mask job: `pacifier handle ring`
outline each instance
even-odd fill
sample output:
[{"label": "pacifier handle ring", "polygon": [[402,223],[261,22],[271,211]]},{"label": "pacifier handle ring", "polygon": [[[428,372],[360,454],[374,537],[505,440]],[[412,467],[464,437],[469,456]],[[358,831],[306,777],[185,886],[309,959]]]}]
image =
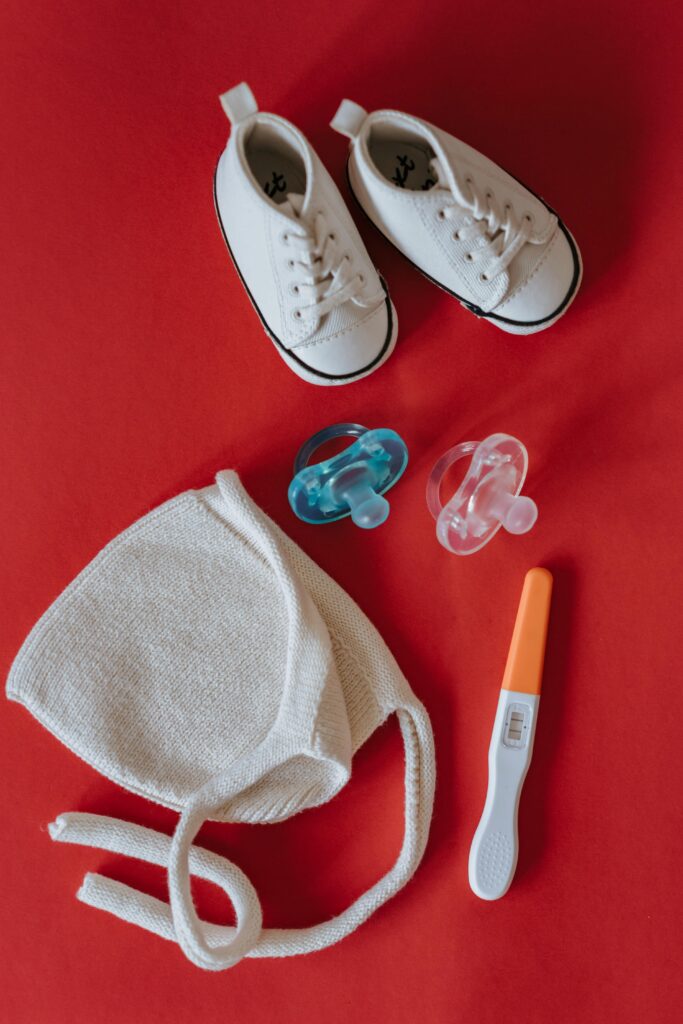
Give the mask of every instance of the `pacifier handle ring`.
[{"label": "pacifier handle ring", "polygon": [[441,484],[447,470],[457,461],[473,454],[479,446],[480,442],[463,442],[450,449],[439,458],[432,470],[427,483],[426,498],[428,507],[435,520],[438,520],[443,507],[440,495]]},{"label": "pacifier handle ring", "polygon": [[294,472],[295,476],[308,464],[313,453],[325,443],[330,440],[344,436],[359,438],[368,432],[368,428],[356,423],[337,423],[322,429],[314,434],[302,445],[297,454],[294,463]]}]

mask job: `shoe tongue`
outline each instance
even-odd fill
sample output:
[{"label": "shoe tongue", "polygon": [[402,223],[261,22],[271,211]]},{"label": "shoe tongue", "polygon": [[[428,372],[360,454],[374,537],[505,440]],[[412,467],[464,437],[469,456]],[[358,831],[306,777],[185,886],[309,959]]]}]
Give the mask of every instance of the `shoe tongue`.
[{"label": "shoe tongue", "polygon": [[299,219],[303,210],[305,196],[301,194],[289,192],[284,202],[279,205],[279,210],[286,215],[295,220]]},{"label": "shoe tongue", "polygon": [[434,186],[429,190],[428,194],[438,191],[444,191],[448,193],[450,198],[450,205],[456,207],[460,213],[461,217],[466,217],[470,211],[468,207],[464,205],[461,200],[453,190],[447,173],[438,157],[434,157],[429,162],[430,175],[435,181]]},{"label": "shoe tongue", "polygon": [[435,181],[433,188],[437,189],[450,190],[447,176],[439,159],[435,156],[430,160],[429,165],[430,175]]}]

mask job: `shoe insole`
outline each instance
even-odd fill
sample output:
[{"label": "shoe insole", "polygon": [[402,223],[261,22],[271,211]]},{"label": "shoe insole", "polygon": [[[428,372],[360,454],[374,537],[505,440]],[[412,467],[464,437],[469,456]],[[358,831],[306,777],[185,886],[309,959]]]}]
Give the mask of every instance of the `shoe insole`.
[{"label": "shoe insole", "polygon": [[250,147],[248,156],[250,168],[257,181],[266,194],[277,204],[284,203],[288,193],[306,194],[306,178],[302,162],[296,154],[269,147]]},{"label": "shoe insole", "polygon": [[408,141],[379,138],[370,140],[369,149],[375,164],[382,175],[397,187],[412,190],[430,190],[436,183],[436,179],[430,171],[429,164],[434,155],[428,145],[415,144]]}]

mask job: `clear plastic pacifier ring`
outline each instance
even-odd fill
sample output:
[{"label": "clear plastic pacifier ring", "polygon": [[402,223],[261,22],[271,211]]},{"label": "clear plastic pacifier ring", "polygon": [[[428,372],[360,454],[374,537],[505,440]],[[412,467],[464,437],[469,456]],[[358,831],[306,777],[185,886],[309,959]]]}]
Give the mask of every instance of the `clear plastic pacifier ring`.
[{"label": "clear plastic pacifier ring", "polygon": [[[539,509],[531,499],[520,494],[528,469],[528,456],[525,446],[515,438],[505,434],[495,434],[480,442],[464,442],[447,451],[436,463],[429,478],[426,497],[428,506],[437,523],[437,536],[441,544],[453,553],[461,555],[474,553],[482,548],[502,526],[511,534],[522,534],[528,532],[536,521]],[[471,455],[471,464],[461,484],[451,499],[442,507],[440,488],[445,474],[454,463]]]},{"label": "clear plastic pacifier ring", "polygon": [[[407,464],[408,456],[406,445],[397,433],[387,428],[369,430],[361,425],[352,423],[339,423],[326,428],[313,435],[300,449],[294,463],[294,477],[289,487],[288,495],[291,507],[297,516],[307,522],[316,524],[335,521],[350,515],[357,527],[371,529],[382,524],[389,515],[389,502],[382,496],[400,478]],[[310,458],[322,444],[340,437],[356,438],[355,442],[342,452],[322,462],[309,465]]]}]

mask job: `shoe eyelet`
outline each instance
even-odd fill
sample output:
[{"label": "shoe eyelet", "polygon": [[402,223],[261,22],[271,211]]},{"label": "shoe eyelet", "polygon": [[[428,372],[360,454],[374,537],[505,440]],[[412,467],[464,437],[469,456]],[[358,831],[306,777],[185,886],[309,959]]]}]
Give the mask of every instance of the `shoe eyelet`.
[{"label": "shoe eyelet", "polygon": [[437,214],[438,219],[440,220],[444,220],[446,216],[445,211],[444,209],[440,209]]},{"label": "shoe eyelet", "polygon": [[298,284],[291,284],[290,287],[290,293],[294,295],[298,295],[300,291],[299,286]]},{"label": "shoe eyelet", "polygon": [[292,315],[295,320],[300,321],[302,318],[302,314],[300,309],[295,309],[292,311]]},{"label": "shoe eyelet", "polygon": [[289,237],[288,233],[285,231],[280,234],[280,240],[283,244],[288,245],[289,243]]},{"label": "shoe eyelet", "polygon": [[359,280],[361,284],[365,284],[366,279],[364,275],[362,273],[360,274],[359,275]]},{"label": "shoe eyelet", "polygon": [[454,232],[452,236],[454,240],[460,241],[461,237],[460,230],[458,230]]},{"label": "shoe eyelet", "polygon": [[485,194],[485,198],[490,201],[493,197],[493,193],[491,190],[487,190]]},{"label": "shoe eyelet", "polygon": [[328,234],[328,238],[332,241],[336,241],[337,235],[333,232],[329,232]]},{"label": "shoe eyelet", "polygon": [[533,215],[528,212],[524,214],[524,219],[530,223],[533,223]]},{"label": "shoe eyelet", "polygon": [[474,261],[474,257],[472,253],[468,252],[469,253],[466,253],[464,259],[468,262],[472,262]]},{"label": "shoe eyelet", "polygon": [[293,270],[295,266],[295,262],[293,259],[289,259],[288,261],[287,259],[287,267],[291,270]]},{"label": "shoe eyelet", "polygon": [[508,202],[506,202],[503,207],[504,212],[510,212],[512,208],[511,204]]},{"label": "shoe eyelet", "polygon": [[490,281],[490,277],[485,273],[481,273],[479,276],[481,281],[485,283],[487,283]]}]

